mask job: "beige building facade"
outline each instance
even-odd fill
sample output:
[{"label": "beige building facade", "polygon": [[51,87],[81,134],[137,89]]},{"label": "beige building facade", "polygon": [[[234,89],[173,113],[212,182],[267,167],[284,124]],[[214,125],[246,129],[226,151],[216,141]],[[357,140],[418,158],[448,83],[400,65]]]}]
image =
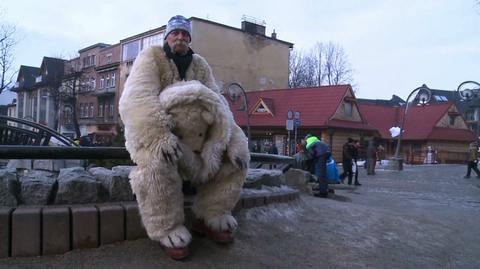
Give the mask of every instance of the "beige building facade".
[{"label": "beige building facade", "polygon": [[241,28],[232,27],[202,19],[193,17],[191,18],[192,26],[192,49],[207,59],[212,68],[219,85],[223,86],[229,83],[234,82],[241,84],[246,91],[254,91],[259,90],[288,88],[288,79],[290,50],[294,44],[276,39],[276,33],[271,37],[265,35],[265,26],[244,20]]}]

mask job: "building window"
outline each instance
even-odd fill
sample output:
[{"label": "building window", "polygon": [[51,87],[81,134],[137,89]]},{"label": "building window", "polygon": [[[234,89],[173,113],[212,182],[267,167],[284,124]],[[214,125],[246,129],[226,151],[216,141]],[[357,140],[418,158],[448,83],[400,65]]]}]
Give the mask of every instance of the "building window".
[{"label": "building window", "polygon": [[344,106],[345,114],[348,116],[352,116],[353,109],[352,104],[353,103],[348,102],[344,102]]},{"label": "building window", "polygon": [[101,89],[105,88],[104,81],[105,77],[103,74],[100,79],[100,89]]},{"label": "building window", "polygon": [[80,117],[82,117],[83,119],[84,115],[84,105],[82,102],[80,105]]},{"label": "building window", "polygon": [[106,77],[106,88],[109,88],[110,86],[110,74],[107,74]]},{"label": "building window", "polygon": [[140,50],[140,40],[137,40],[123,45],[123,56],[122,60],[124,61],[133,60],[138,54]]},{"label": "building window", "polygon": [[96,79],[93,77],[91,77],[90,80],[90,88],[91,90],[95,90],[96,86]]},{"label": "building window", "polygon": [[448,101],[447,97],[446,97],[442,95],[435,95],[433,96],[434,98],[437,102],[444,102]]},{"label": "building window", "polygon": [[449,123],[451,126],[455,125],[455,122],[456,116],[450,116],[449,119]]},{"label": "building window", "polygon": [[152,36],[147,37],[143,39],[142,50],[154,45],[158,45],[163,43],[163,32]]},{"label": "building window", "polygon": [[89,117],[92,118],[93,118],[94,112],[94,108],[93,103],[90,103],[89,109],[90,107],[89,112]]},{"label": "building window", "polygon": [[18,99],[17,108],[18,118],[22,119],[23,117],[24,100],[24,93],[18,93]]},{"label": "building window", "polygon": [[104,107],[103,104],[99,104],[98,111],[98,117],[103,117],[103,114],[104,110],[103,112]]},{"label": "building window", "polygon": [[115,87],[115,74],[114,72],[111,76],[111,87]]},{"label": "building window", "polygon": [[83,58],[83,66],[84,68],[89,67],[95,65],[95,55],[90,55],[91,54],[87,55],[87,56]]},{"label": "building window", "polygon": [[66,106],[64,107],[63,120],[65,124],[71,124],[72,122],[73,115],[72,114],[72,108],[70,106]]},{"label": "building window", "polygon": [[32,99],[32,121],[36,122],[37,120],[37,105],[38,107],[37,93],[33,93],[31,97]]},{"label": "building window", "polygon": [[48,95],[47,90],[41,90],[40,93],[40,108],[39,123],[44,124],[46,124],[47,112],[47,107]]},{"label": "building window", "polygon": [[112,53],[108,53],[107,55],[106,53],[106,59],[107,63],[111,63],[112,61]]},{"label": "building window", "polygon": [[469,121],[474,121],[475,119],[475,111],[473,109],[469,109],[468,111],[467,109],[465,116],[466,114],[466,120]]},{"label": "building window", "polygon": [[112,104],[110,104],[110,113],[109,115],[112,119],[114,115],[114,105]]}]

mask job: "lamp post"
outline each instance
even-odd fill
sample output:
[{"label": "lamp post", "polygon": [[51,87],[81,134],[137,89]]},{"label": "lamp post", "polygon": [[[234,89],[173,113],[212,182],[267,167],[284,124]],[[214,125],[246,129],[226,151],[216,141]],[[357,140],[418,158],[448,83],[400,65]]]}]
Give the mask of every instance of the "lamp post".
[{"label": "lamp post", "polygon": [[[469,102],[480,97],[480,83],[479,83],[475,81],[465,81],[461,83],[460,83],[458,87],[457,88],[457,93],[459,97],[463,100],[467,102]],[[476,111],[474,109],[473,119],[476,123],[475,124],[475,132],[477,139],[478,139],[480,132],[480,112],[477,108]],[[476,107],[480,107],[479,103],[470,104],[470,106],[474,108]]]},{"label": "lamp post", "polygon": [[246,111],[247,127],[247,136],[248,140],[249,150],[251,149],[250,145],[251,141],[250,124],[249,118],[249,114],[248,99],[245,91],[239,83],[233,82],[231,83],[230,83],[225,87],[225,91],[230,100],[235,103],[240,97],[243,97],[243,107],[238,108],[237,111]]},{"label": "lamp post", "polygon": [[424,84],[423,85],[413,90],[408,96],[406,100],[406,104],[400,128],[400,132],[398,136],[398,140],[394,158],[393,161],[394,165],[394,169],[399,171],[403,170],[403,157],[400,157],[401,143],[402,140],[406,117],[408,111],[410,98],[415,95],[413,102],[417,102],[422,105],[426,105],[430,100],[431,96],[431,92],[429,88]]}]

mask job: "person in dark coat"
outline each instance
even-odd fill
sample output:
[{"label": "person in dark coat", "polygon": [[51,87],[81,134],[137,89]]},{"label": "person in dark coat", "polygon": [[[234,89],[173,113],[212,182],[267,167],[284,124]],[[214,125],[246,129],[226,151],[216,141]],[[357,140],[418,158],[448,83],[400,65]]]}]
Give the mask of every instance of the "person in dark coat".
[{"label": "person in dark coat", "polygon": [[367,171],[367,175],[374,175],[375,173],[376,155],[376,149],[375,144],[373,140],[370,140],[367,149]]},{"label": "person in dark coat", "polygon": [[343,145],[342,150],[342,162],[343,172],[340,176],[340,178],[343,184],[345,178],[348,177],[348,184],[351,185],[352,183],[353,174],[352,167],[352,163],[355,147],[353,143],[355,141],[351,138],[348,138],[347,142]]},{"label": "person in dark coat", "polygon": [[326,177],[326,167],[327,161],[331,155],[331,151],[330,146],[325,143],[315,136],[309,136],[306,140],[307,143],[306,147],[309,153],[314,160],[315,170],[315,175],[317,176],[319,183],[319,193],[314,195],[325,198],[328,197],[328,183]]},{"label": "person in dark coat", "polygon": [[471,142],[469,146],[469,157],[467,167],[467,172],[466,176],[463,177],[466,178],[470,178],[471,170],[473,169],[477,175],[477,178],[480,178],[480,172],[477,166],[478,162],[478,146],[477,142]]},{"label": "person in dark coat", "polygon": [[269,154],[273,154],[278,155],[278,149],[275,144],[276,143],[272,143],[270,147],[268,152]]},{"label": "person in dark coat", "polygon": [[359,158],[360,154],[359,152],[361,148],[360,142],[357,140],[356,140],[352,142],[354,146],[353,149],[353,162],[355,165],[355,176],[354,184],[355,186],[359,186],[363,185],[358,181],[358,167],[357,162]]}]

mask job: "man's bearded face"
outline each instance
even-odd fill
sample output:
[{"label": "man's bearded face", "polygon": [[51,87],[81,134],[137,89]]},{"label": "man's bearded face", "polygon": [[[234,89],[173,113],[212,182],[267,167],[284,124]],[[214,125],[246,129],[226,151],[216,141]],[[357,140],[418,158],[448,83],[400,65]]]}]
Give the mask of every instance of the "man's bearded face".
[{"label": "man's bearded face", "polygon": [[171,32],[167,36],[166,40],[173,53],[175,53],[179,55],[185,55],[188,51],[189,46],[188,46],[191,40],[190,36],[187,31],[181,30],[175,30]]}]

